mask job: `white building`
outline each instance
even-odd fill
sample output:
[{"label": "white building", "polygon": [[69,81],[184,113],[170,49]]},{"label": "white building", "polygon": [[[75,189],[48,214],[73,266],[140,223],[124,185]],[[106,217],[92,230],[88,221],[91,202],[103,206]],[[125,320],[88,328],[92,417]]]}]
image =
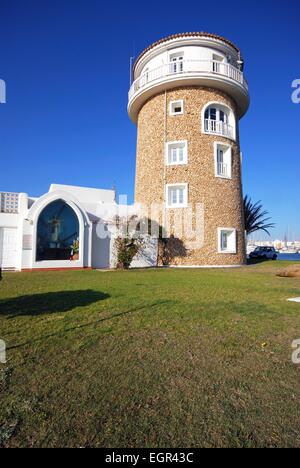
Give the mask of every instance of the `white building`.
[{"label": "white building", "polygon": [[[33,198],[24,193],[17,194],[0,192],[1,201],[0,208],[0,266],[5,270],[15,270],[22,271],[38,269],[101,268],[110,268],[115,266],[114,238],[116,234],[115,220],[116,216],[133,215],[135,208],[116,204],[114,191],[52,184],[48,193],[38,198]],[[156,261],[156,246],[152,245],[150,251],[146,248],[142,255],[133,262],[133,266],[139,267],[154,266]]]}]

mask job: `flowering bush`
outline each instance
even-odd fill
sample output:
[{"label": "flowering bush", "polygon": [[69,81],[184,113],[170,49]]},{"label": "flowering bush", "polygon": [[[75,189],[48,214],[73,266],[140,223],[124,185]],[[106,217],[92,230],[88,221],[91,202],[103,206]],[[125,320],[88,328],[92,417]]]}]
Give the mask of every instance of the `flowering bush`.
[{"label": "flowering bush", "polygon": [[116,265],[118,269],[129,269],[134,257],[142,250],[144,246],[144,242],[143,238],[139,235],[138,230],[139,226],[139,222],[136,216],[133,216],[129,218],[123,218],[117,217],[115,221],[116,221],[116,226],[118,231],[118,235],[115,240],[115,245],[114,245],[116,253],[117,265]]}]

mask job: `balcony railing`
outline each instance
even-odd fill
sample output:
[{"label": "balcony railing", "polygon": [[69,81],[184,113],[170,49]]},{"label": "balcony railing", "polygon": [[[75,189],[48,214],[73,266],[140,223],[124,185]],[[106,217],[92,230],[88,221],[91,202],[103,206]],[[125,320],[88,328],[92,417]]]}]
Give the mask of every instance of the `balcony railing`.
[{"label": "balcony railing", "polygon": [[19,211],[19,195],[18,193],[4,192],[0,192],[0,212],[3,213],[18,213]]},{"label": "balcony railing", "polygon": [[205,132],[219,135],[233,139],[234,137],[233,127],[230,125],[222,121],[215,120],[209,119],[205,119],[204,122],[205,128]]},{"label": "balcony railing", "polygon": [[228,177],[228,165],[224,163],[220,162],[218,162],[217,165],[217,175],[220,176],[224,177]]},{"label": "balcony railing", "polygon": [[217,75],[226,77],[240,84],[248,90],[248,86],[243,74],[240,70],[229,64],[211,60],[184,60],[175,62],[168,63],[152,70],[148,71],[135,80],[132,84],[129,93],[129,100],[138,92],[152,83],[165,77],[173,76],[177,76],[189,74]]}]

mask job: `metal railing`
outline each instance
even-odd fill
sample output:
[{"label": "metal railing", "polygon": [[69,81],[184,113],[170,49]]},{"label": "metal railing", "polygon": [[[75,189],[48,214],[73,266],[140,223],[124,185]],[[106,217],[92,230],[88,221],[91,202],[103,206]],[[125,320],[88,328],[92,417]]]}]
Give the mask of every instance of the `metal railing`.
[{"label": "metal railing", "polygon": [[230,125],[222,121],[209,119],[205,119],[204,121],[205,131],[206,132],[215,134],[231,138],[235,137],[234,136],[233,127]]},{"label": "metal railing", "polygon": [[18,213],[19,211],[19,195],[18,193],[6,192],[0,192],[0,212],[3,213]]},{"label": "metal railing", "polygon": [[224,163],[220,162],[218,162],[217,165],[217,175],[227,177],[228,175],[228,165]]},{"label": "metal railing", "polygon": [[129,101],[133,96],[133,95],[148,85],[157,80],[159,80],[165,77],[179,75],[196,73],[205,75],[209,74],[214,75],[220,75],[230,79],[240,84],[248,90],[248,86],[243,74],[239,69],[230,64],[212,60],[181,60],[183,61],[171,62],[163,65],[157,68],[148,71],[135,80],[132,84],[129,93]]}]

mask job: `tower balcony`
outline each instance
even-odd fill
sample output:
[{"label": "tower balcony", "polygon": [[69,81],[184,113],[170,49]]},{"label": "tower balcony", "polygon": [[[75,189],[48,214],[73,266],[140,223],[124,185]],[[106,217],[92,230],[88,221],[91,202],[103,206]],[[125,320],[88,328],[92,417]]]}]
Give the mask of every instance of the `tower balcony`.
[{"label": "tower balcony", "polygon": [[220,121],[209,119],[205,119],[204,122],[204,129],[205,133],[215,134],[218,135],[226,137],[232,139],[234,139],[234,128],[230,125],[222,121]]},{"label": "tower balcony", "polygon": [[237,68],[229,63],[225,63],[214,60],[183,60],[175,62],[169,62],[156,68],[147,71],[138,77],[132,84],[129,91],[128,112],[131,119],[136,123],[139,110],[146,101],[154,95],[165,90],[172,89],[183,86],[196,86],[211,87],[217,89],[226,93],[235,100],[237,106],[238,118],[242,117],[247,111],[249,104],[249,98],[248,85],[242,72]]}]

